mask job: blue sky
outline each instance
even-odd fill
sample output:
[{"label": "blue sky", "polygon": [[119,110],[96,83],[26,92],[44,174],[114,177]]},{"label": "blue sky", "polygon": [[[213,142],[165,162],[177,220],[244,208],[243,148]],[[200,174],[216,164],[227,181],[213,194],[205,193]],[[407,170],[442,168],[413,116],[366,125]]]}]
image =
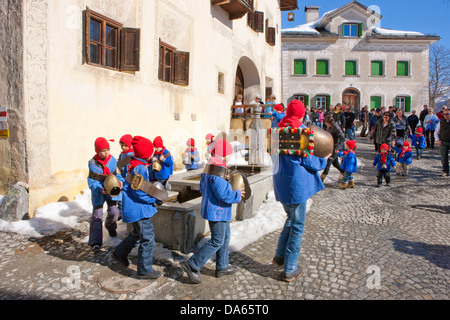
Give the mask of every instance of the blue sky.
[{"label": "blue sky", "polygon": [[[450,0],[366,0],[358,2],[368,7],[378,5],[382,18],[380,27],[384,28],[408,31],[416,31],[421,33],[438,35],[442,38],[438,43],[450,50],[450,22],[449,18],[450,12]],[[282,29],[294,27],[305,23],[305,14],[304,10],[305,6],[320,6],[319,12],[321,17],[326,12],[337,8],[352,1],[350,0],[298,0],[299,10],[294,11],[295,15],[295,20],[291,22],[287,20],[287,14],[289,11],[282,12]]]}]

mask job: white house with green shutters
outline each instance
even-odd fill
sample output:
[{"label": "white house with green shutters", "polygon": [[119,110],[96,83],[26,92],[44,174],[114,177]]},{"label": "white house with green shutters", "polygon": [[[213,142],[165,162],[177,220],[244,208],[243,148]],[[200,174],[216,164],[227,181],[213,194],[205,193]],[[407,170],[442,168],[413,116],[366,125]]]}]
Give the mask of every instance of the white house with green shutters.
[{"label": "white house with green shutters", "polygon": [[351,105],[359,115],[360,108],[367,105],[371,108],[387,107],[395,105],[407,112],[414,110],[421,110],[424,104],[428,104],[429,98],[428,88],[429,68],[429,46],[441,38],[435,35],[428,35],[418,32],[391,30],[379,27],[382,18],[380,14],[356,1],[352,2],[319,16],[319,6],[305,6],[306,23],[296,27],[282,30],[282,100],[286,103],[295,98],[300,100],[310,107],[328,108],[330,104]]}]

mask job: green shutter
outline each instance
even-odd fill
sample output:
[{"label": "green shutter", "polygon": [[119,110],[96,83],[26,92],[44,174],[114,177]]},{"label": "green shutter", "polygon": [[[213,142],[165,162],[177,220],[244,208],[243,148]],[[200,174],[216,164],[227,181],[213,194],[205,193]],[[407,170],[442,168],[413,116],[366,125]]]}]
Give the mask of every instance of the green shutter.
[{"label": "green shutter", "polygon": [[382,76],[383,74],[383,61],[371,61],[371,75],[374,76]]},{"label": "green shutter", "polygon": [[317,60],[316,64],[317,66],[316,70],[317,68],[316,74],[319,75],[328,75],[328,60]]},{"label": "green shutter", "polygon": [[410,96],[406,96],[405,99],[405,112],[410,112],[411,110],[411,98]]},{"label": "green shutter", "polygon": [[330,95],[326,96],[326,109],[328,110],[330,106],[330,96],[328,96]]},{"label": "green shutter", "polygon": [[362,37],[363,29],[363,25],[362,23],[358,23],[358,37]]},{"label": "green shutter", "polygon": [[306,60],[300,59],[296,60],[294,60],[294,74],[298,75],[302,75],[306,74]]},{"label": "green shutter", "polygon": [[342,36],[346,35],[345,34],[345,25],[343,22],[342,27]]},{"label": "green shutter", "polygon": [[308,106],[309,106],[309,95],[305,95],[305,105]]},{"label": "green shutter", "polygon": [[379,96],[371,96],[370,99],[370,110],[375,109],[381,108],[381,97]]},{"label": "green shutter", "polygon": [[408,61],[397,61],[397,76],[408,76]]},{"label": "green shutter", "polygon": [[356,75],[356,61],[348,60],[347,59],[345,66],[345,75]]}]

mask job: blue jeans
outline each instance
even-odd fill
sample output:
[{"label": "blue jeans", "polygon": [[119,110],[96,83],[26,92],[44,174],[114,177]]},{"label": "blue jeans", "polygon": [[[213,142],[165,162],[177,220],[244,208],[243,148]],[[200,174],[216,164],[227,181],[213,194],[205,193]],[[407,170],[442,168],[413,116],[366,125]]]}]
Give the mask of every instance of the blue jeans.
[{"label": "blue jeans", "polygon": [[297,268],[297,264],[300,252],[305,223],[307,202],[299,204],[283,204],[283,207],[288,216],[278,241],[278,245],[276,251],[276,256],[280,258],[284,258],[284,271],[286,274],[294,272]]},{"label": "blue jeans", "polygon": [[416,148],[417,156],[421,156],[423,152],[423,148],[417,147]]},{"label": "blue jeans", "polygon": [[152,222],[150,218],[146,218],[132,223],[133,229],[119,245],[115,247],[114,251],[116,255],[126,259],[139,240],[138,256],[137,271],[138,275],[144,275],[153,272],[153,253],[155,246],[155,236]]},{"label": "blue jeans", "polygon": [[209,221],[209,225],[211,233],[211,239],[205,244],[197,251],[195,253],[188,261],[188,263],[192,269],[199,271],[215,253],[216,255],[216,270],[224,270],[228,269],[229,265],[229,257],[228,248],[230,240],[230,227],[228,221]]},{"label": "blue jeans", "polygon": [[350,128],[345,128],[345,134],[349,139],[350,140],[354,140],[354,127]]},{"label": "blue jeans", "polygon": [[351,172],[347,172],[347,170],[344,174],[344,178],[343,182],[346,183],[348,183],[349,180],[353,181],[353,176]]}]

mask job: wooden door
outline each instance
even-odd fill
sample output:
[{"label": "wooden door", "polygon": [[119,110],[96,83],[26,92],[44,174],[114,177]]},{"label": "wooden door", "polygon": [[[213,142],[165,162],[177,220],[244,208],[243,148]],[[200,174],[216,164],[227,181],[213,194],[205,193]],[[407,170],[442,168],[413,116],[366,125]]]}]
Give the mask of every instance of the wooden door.
[{"label": "wooden door", "polygon": [[360,111],[359,108],[360,108],[359,101],[359,93],[357,90],[353,89],[349,88],[351,89],[347,89],[343,92],[342,103],[344,108],[348,107],[346,106],[350,106],[352,107],[352,111],[355,112],[356,116],[358,116]]},{"label": "wooden door", "polygon": [[242,71],[240,67],[238,65],[237,69],[235,83],[235,98],[238,94],[242,94],[244,98],[244,79]]}]

